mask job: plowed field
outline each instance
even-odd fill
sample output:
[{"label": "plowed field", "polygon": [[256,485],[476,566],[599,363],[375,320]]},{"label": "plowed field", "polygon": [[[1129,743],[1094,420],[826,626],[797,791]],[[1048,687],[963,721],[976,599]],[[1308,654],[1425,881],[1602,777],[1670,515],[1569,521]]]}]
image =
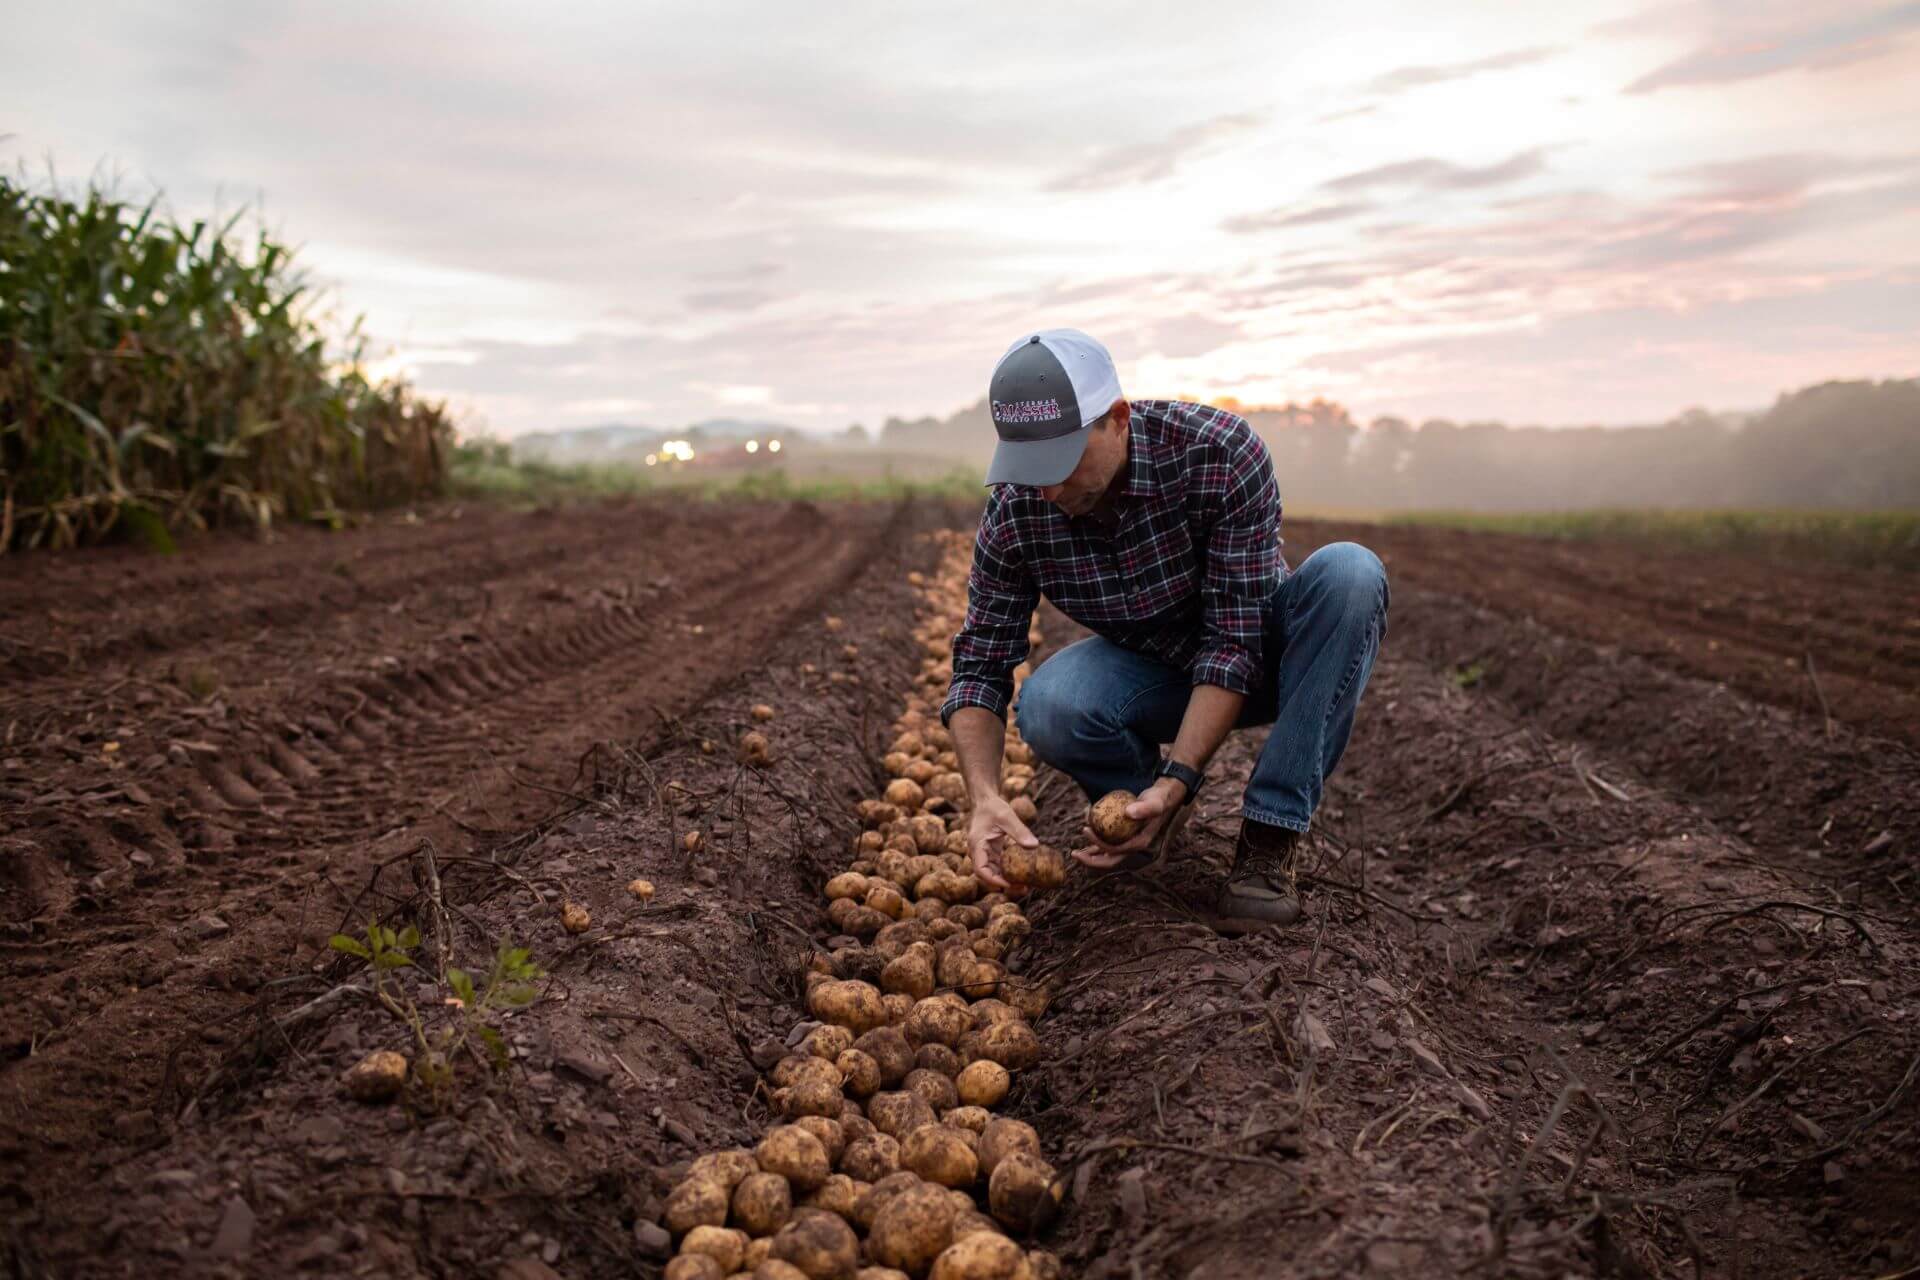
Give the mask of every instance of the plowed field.
[{"label": "plowed field", "polygon": [[[845,864],[904,698],[929,695],[907,575],[937,572],[936,531],[965,514],[912,507],[661,503],[528,515],[453,509],[340,534],[209,544],[165,560],[116,551],[0,561],[0,1255],[13,1275],[657,1275],[673,1245],[657,1226],[668,1191],[698,1154],[754,1143],[769,1121],[764,1072],[804,1030],[802,970],[830,933],[820,886]],[[1861,1276],[1920,1267],[1920,947],[1914,867],[1920,836],[1920,600],[1904,578],[1435,531],[1289,525],[1289,556],[1345,536],[1381,551],[1394,584],[1389,636],[1350,751],[1320,816],[1308,917],[1296,929],[1225,941],[1196,919],[1226,869],[1251,734],[1224,749],[1185,849],[1159,869],[1069,884],[1028,904],[1034,930],[1008,967],[1053,984],[1038,1064],[1018,1073],[1005,1110],[1032,1123],[1067,1187],[1065,1213],[1038,1241],[1081,1276],[1589,1275]],[[450,1096],[373,1106],[340,1097],[340,1076],[370,1049],[406,1047],[395,1017],[364,1000],[328,936],[375,918],[419,926],[427,949],[480,969],[503,940],[527,946],[546,972],[537,1001],[505,1018],[508,1070],[461,1069]],[[1067,845],[1081,817],[1069,782],[1042,769],[1033,787],[1044,837]],[[733,746],[749,728],[768,734],[772,763],[745,767]],[[424,1009],[443,993],[407,971],[398,979]],[[1047,646],[1072,639],[1071,623],[1042,611]],[[563,903],[591,912],[585,932],[562,928]]]}]

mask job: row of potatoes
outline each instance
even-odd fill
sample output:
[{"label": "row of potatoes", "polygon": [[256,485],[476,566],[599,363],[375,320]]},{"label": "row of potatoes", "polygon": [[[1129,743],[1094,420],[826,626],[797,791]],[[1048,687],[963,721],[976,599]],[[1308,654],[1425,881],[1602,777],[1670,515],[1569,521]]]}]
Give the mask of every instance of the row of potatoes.
[{"label": "row of potatoes", "polygon": [[[680,1241],[666,1280],[1055,1280],[1061,1269],[1054,1255],[1017,1243],[1050,1223],[1061,1201],[1061,1185],[1031,1126],[993,1113],[1010,1092],[1012,1073],[1035,1063],[1040,1049],[1030,1023],[1046,1009],[1047,990],[1008,972],[1002,959],[1031,929],[1016,900],[984,890],[970,871],[965,835],[968,805],[951,742],[934,709],[948,679],[949,640],[964,613],[968,538],[943,536],[941,567],[934,576],[908,575],[923,601],[915,634],[926,656],[883,764],[892,778],[881,798],[861,802],[851,865],[825,887],[838,947],[814,955],[805,976],[807,1008],[820,1024],[769,1072],[772,1108],[783,1118],[756,1147],[703,1155],[669,1197],[664,1222]],[[1009,743],[1002,787],[1026,821],[1034,818],[1032,754],[1015,736]],[[1054,888],[1065,879],[1065,860],[1044,845],[1017,867],[1030,889]]]}]

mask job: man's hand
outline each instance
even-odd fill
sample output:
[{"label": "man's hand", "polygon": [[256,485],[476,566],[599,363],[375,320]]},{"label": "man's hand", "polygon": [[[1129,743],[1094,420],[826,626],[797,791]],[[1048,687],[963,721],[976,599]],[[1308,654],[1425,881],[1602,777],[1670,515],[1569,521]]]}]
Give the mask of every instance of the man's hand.
[{"label": "man's hand", "polygon": [[975,876],[990,888],[1017,896],[1025,892],[1025,886],[1011,885],[1001,873],[1000,854],[1006,840],[1010,839],[1025,847],[1037,847],[1040,843],[1015,813],[1007,800],[996,793],[988,792],[977,800],[969,825],[968,842]]},{"label": "man's hand", "polygon": [[1165,824],[1186,798],[1186,785],[1171,777],[1164,777],[1157,780],[1126,807],[1125,814],[1141,823],[1140,829],[1125,843],[1110,846],[1099,840],[1090,827],[1083,828],[1083,837],[1090,843],[1072,851],[1072,856],[1084,865],[1098,869],[1110,869],[1131,855],[1148,849],[1157,838]]}]

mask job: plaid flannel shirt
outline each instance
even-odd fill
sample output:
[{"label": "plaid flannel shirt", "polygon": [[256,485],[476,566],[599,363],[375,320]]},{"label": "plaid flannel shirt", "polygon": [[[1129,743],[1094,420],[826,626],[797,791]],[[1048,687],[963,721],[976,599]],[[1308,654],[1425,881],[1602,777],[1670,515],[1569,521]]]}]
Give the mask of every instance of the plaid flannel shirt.
[{"label": "plaid flannel shirt", "polygon": [[1288,571],[1282,555],[1280,498],[1268,449],[1243,418],[1220,409],[1178,401],[1132,400],[1128,467],[1113,526],[1068,517],[1031,486],[994,485],[977,532],[966,618],[952,645],[952,680],[941,713],[944,724],[960,707],[981,706],[1004,718],[1012,695],[1012,670],[1029,656],[1029,620],[1042,595],[1069,617],[1111,641],[1189,672],[1193,681],[1251,695],[1264,679],[1263,632],[1269,600]]}]

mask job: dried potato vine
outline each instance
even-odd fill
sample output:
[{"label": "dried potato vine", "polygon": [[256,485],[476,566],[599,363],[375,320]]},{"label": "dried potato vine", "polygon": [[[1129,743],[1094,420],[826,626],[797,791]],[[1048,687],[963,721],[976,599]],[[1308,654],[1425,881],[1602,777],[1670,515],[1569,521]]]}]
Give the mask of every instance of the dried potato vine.
[{"label": "dried potato vine", "polygon": [[[913,635],[924,655],[883,763],[892,778],[881,797],[862,801],[849,867],[826,884],[829,921],[856,944],[814,955],[806,975],[807,1008],[823,1024],[768,1073],[774,1108],[782,1118],[755,1148],[702,1156],[668,1198],[664,1222],[681,1242],[667,1280],[765,1273],[819,1280],[889,1280],[904,1276],[959,1280],[1052,1280],[1061,1270],[1054,1255],[1013,1241],[1047,1226],[1060,1202],[1061,1187],[1030,1126],[990,1114],[1008,1094],[1012,1074],[1035,1063],[1040,1047],[1030,1024],[1046,1009],[1047,990],[1007,972],[1002,957],[1031,929],[1017,902],[984,889],[972,873],[964,834],[968,803],[952,741],[935,711],[951,678],[950,639],[964,617],[971,539],[943,532],[938,571],[907,575],[922,601]],[[1010,725],[1002,789],[1024,821],[1034,821],[1033,755]],[[1043,848],[1020,863],[1033,888],[1053,887],[1065,876],[1059,853]]]}]

